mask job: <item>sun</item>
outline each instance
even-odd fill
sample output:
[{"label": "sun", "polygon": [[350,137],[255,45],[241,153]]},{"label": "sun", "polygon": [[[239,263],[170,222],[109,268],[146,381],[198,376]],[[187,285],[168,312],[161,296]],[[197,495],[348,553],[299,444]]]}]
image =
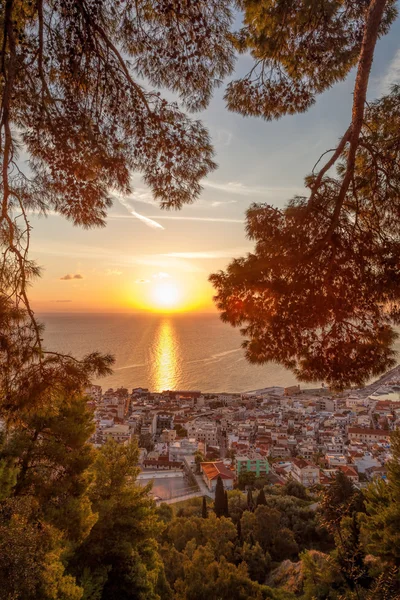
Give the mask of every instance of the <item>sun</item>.
[{"label": "sun", "polygon": [[152,295],[152,299],[156,307],[167,309],[173,309],[178,308],[181,299],[181,295],[179,289],[174,283],[170,282],[163,282],[158,284],[153,288]]}]

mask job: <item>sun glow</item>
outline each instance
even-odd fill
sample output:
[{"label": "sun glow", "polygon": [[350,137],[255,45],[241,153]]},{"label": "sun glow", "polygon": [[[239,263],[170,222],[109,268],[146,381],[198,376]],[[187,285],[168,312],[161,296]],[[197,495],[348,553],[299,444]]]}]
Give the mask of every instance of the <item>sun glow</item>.
[{"label": "sun glow", "polygon": [[182,299],[180,291],[178,287],[174,283],[170,282],[163,282],[155,285],[152,291],[152,300],[156,308],[173,309],[179,308],[180,303]]},{"label": "sun glow", "polygon": [[164,272],[160,272],[153,274],[143,269],[142,271],[135,274],[135,279],[127,289],[126,297],[129,298],[129,306],[135,309],[162,314],[195,312],[204,307],[210,308],[212,293],[212,289],[205,287],[199,277],[191,274],[179,275]]}]

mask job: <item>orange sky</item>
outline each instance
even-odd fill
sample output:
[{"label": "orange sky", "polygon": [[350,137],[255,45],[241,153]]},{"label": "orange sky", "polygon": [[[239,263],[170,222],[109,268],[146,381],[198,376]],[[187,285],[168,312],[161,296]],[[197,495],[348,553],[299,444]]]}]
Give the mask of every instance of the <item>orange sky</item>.
[{"label": "orange sky", "polygon": [[[40,312],[124,312],[147,310],[164,312],[170,310],[207,312],[215,310],[212,299],[213,290],[208,281],[209,274],[225,267],[233,257],[239,257],[252,250],[252,244],[246,237],[244,224],[245,212],[252,203],[266,203],[281,207],[294,195],[304,193],[303,180],[323,152],[334,146],[346,127],[350,117],[354,77],[353,72],[346,81],[338,84],[319,98],[315,105],[305,114],[286,117],[276,122],[267,122],[230,113],[226,109],[221,86],[207,110],[198,115],[208,128],[214,144],[218,169],[203,182],[204,188],[199,201],[176,212],[167,212],[160,209],[138,174],[132,176],[133,194],[129,197],[114,197],[106,228],[88,231],[74,227],[60,216],[52,215],[45,219],[32,215],[31,257],[43,268],[42,277],[33,284],[30,295],[34,309]],[[386,92],[400,76],[400,52],[398,48],[400,20],[396,20],[389,35],[379,40],[369,90],[369,100]],[[245,55],[238,60],[237,75],[245,74],[251,66],[251,58]]]}]

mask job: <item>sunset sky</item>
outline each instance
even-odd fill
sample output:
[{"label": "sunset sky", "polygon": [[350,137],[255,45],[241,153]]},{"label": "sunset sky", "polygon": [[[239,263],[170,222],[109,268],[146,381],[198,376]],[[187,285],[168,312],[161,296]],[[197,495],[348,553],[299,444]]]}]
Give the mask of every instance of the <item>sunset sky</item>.
[{"label": "sunset sky", "polygon": [[[40,312],[126,312],[138,310],[194,310],[206,312],[215,310],[212,301],[213,290],[207,279],[210,273],[225,267],[232,257],[241,256],[252,248],[244,233],[244,213],[252,202],[267,202],[281,207],[294,194],[303,192],[303,180],[323,151],[333,147],[350,120],[354,73],[350,78],[319,98],[316,105],[305,114],[286,118],[270,123],[229,113],[224,107],[223,88],[217,91],[207,111],[198,115],[208,127],[213,141],[219,168],[203,181],[204,188],[200,201],[177,212],[167,212],[159,209],[136,173],[133,178],[134,192],[130,198],[115,199],[105,229],[85,230],[74,227],[60,216],[50,216],[46,219],[31,218],[33,228],[31,254],[43,268],[42,278],[34,284],[31,293],[33,308]],[[390,83],[400,82],[400,51],[395,51],[400,34],[400,23],[398,19],[389,34],[378,43],[368,98],[373,99],[388,90]],[[237,63],[237,74],[245,74],[251,63],[251,58],[244,56]]]}]

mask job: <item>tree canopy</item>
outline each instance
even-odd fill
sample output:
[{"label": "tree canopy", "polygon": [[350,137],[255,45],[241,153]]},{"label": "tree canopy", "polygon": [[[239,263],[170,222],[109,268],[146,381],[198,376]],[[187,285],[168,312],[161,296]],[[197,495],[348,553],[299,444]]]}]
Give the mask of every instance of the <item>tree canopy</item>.
[{"label": "tree canopy", "polygon": [[[356,69],[351,119],[348,128],[324,165],[304,179],[310,195],[291,199],[283,210],[264,204],[251,206],[247,215],[247,233],[255,243],[254,253],[233,261],[226,271],[210,276],[217,292],[215,300],[224,320],[242,329],[247,358],[256,364],[274,360],[293,370],[301,381],[324,380],[337,387],[358,384],[394,365],[394,326],[399,322],[398,221],[399,171],[399,87],[370,105],[365,101],[377,39],[388,32],[397,14],[395,0],[303,0],[299,2],[240,0],[133,2],[53,0],[6,0],[1,13],[0,111],[1,183],[0,243],[4,249],[0,267],[1,289],[14,310],[27,310],[26,338],[42,359],[41,332],[29,305],[28,284],[40,271],[29,258],[30,212],[45,214],[54,211],[82,227],[102,226],[113,198],[132,193],[131,174],[139,173],[163,208],[179,208],[200,196],[202,178],[215,168],[211,143],[204,125],[186,114],[206,107],[214,90],[233,69],[235,53],[249,53],[254,61],[250,73],[227,84],[225,96],[228,108],[241,114],[271,119],[308,110],[321,93]],[[167,101],[158,89],[172,90],[179,102]],[[18,156],[22,147],[28,158],[28,169],[22,169]],[[106,357],[96,357],[94,369],[109,367]],[[243,26],[234,28],[235,8],[239,8]]]},{"label": "tree canopy", "polygon": [[377,39],[387,32],[397,13],[392,0],[346,1],[340,2],[260,2],[244,1],[245,25],[240,37],[240,50],[251,52],[255,63],[248,76],[229,85],[226,96],[229,108],[245,115],[255,115],[270,119],[307,110],[315,101],[316,95],[346,77],[352,67],[357,67],[350,124],[328,161],[317,171],[317,164],[304,181],[310,195],[291,199],[283,210],[263,203],[251,206],[247,214],[247,234],[256,243],[254,252],[233,261],[224,272],[215,273],[210,278],[216,289],[216,302],[223,320],[242,330],[247,359],[253,363],[278,362],[290,369],[303,381],[323,380],[338,388],[362,382],[395,365],[393,343],[397,336],[393,328],[399,321],[400,280],[399,263],[400,248],[398,215],[400,148],[400,88],[395,85],[389,94],[370,104],[365,100]]},{"label": "tree canopy", "polygon": [[[233,68],[234,47],[229,32],[232,19],[232,6],[225,0],[157,2],[98,0],[6,0],[0,8],[0,149],[1,153],[0,270],[0,318],[23,331],[25,346],[32,349],[29,359],[15,348],[7,327],[1,329],[1,378],[9,382],[22,363],[26,374],[33,361],[41,366],[29,378],[48,382],[48,373],[42,369],[78,370],[82,381],[93,373],[104,374],[110,365],[110,358],[91,355],[83,365],[69,358],[44,355],[40,329],[29,303],[28,286],[40,269],[28,258],[31,233],[30,213],[47,214],[54,212],[85,228],[103,226],[113,197],[131,194],[131,174],[139,172],[163,208],[178,208],[195,200],[201,191],[200,181],[214,168],[213,151],[207,131],[201,122],[188,116],[186,111],[196,111],[206,106],[215,87]],[[159,90],[166,87],[177,95],[179,102],[165,100]],[[19,159],[21,148],[29,160],[23,164]]]}]

